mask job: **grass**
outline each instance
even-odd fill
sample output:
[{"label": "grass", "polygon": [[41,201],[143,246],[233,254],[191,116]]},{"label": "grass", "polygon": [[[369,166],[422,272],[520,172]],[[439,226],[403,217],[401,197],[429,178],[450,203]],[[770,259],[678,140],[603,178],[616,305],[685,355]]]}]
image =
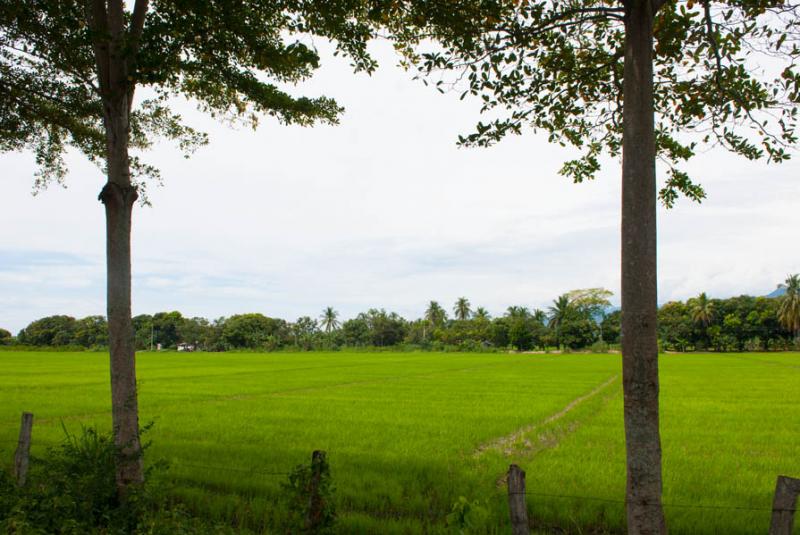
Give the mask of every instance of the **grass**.
[{"label": "grass", "polygon": [[[532,354],[334,353],[260,354],[140,353],[138,357],[141,421],[154,421],[148,460],[168,459],[176,496],[197,513],[263,532],[281,523],[282,512],[275,504],[281,483],[294,465],[308,460],[313,449],[327,450],[336,491],[339,529],[344,533],[444,533],[445,518],[461,495],[478,502],[488,516],[486,532],[507,533],[507,508],[502,477],[510,462],[518,463],[527,473],[528,501],[534,523],[543,531],[556,527],[576,533],[619,532],[624,525],[625,472],[619,355],[536,355]],[[772,491],[777,474],[800,476],[800,353],[750,354],[662,355],[662,421],[664,457],[664,500],[671,533],[765,533],[769,524]],[[89,424],[110,428],[107,358],[103,354],[3,352],[0,358],[0,459],[11,460],[21,411],[34,411],[34,454],[62,438],[61,422],[72,431]]]}]

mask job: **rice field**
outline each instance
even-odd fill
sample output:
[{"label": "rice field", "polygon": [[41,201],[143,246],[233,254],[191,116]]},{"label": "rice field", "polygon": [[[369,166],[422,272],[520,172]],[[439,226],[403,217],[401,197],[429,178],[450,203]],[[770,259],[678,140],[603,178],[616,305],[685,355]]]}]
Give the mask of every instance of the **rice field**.
[{"label": "rice field", "polygon": [[[503,476],[511,462],[527,471],[528,505],[535,527],[542,532],[620,532],[624,527],[625,457],[622,412],[621,365],[620,355],[384,353],[138,353],[141,422],[153,422],[147,461],[167,460],[175,496],[198,514],[261,532],[273,532],[283,516],[277,499],[288,472],[318,448],[327,451],[334,483],[340,533],[448,533],[446,516],[462,495],[484,514],[479,532],[508,533],[507,506]],[[662,429],[666,513],[671,534],[766,533],[769,523],[772,494],[777,474],[800,477],[800,353],[743,354],[664,354],[661,361]],[[96,353],[0,352],[0,459],[5,466],[11,461],[22,410],[34,411],[33,454],[63,438],[62,425],[72,432],[89,425],[110,429],[107,355]]]}]

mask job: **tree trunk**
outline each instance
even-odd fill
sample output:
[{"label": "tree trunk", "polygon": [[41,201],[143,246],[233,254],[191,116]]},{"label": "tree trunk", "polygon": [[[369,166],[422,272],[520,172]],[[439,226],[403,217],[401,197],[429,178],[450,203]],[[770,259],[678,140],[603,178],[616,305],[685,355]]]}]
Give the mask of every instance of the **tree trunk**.
[{"label": "tree trunk", "polygon": [[119,495],[124,497],[131,485],[141,484],[144,478],[139,434],[135,363],[134,333],[131,316],[131,249],[130,245],[132,208],[138,196],[136,188],[131,182],[128,148],[129,140],[129,108],[127,95],[114,104],[105,103],[105,124],[107,139],[107,182],[98,198],[105,204],[107,240],[107,306],[109,337],[113,432],[115,443],[119,450],[116,467],[116,482]]},{"label": "tree trunk", "polygon": [[622,206],[622,335],[624,410],[627,470],[627,522],[629,534],[666,534],[666,527],[661,501],[662,486],[659,423],[659,395],[657,325],[657,256],[655,149],[652,52],[654,11],[651,0],[626,0],[625,5],[625,27],[626,37],[624,70]]}]

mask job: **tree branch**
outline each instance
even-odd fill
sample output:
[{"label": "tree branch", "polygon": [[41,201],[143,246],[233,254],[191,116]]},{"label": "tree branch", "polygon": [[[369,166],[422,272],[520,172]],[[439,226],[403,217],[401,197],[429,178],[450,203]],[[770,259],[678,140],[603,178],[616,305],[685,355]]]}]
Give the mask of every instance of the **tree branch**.
[{"label": "tree branch", "polygon": [[[136,0],[134,7],[132,18],[130,23],[127,64],[127,72],[131,73],[135,71],[138,56],[140,40],[143,31],[145,19],[149,5],[149,0]],[[133,96],[135,88],[135,82],[130,82],[128,90],[128,95],[129,111],[133,101]]]},{"label": "tree branch", "polygon": [[[50,58],[37,54],[30,50],[23,49],[13,45],[5,43],[5,44],[0,45],[0,48],[5,48],[9,50],[14,54],[18,56],[24,57],[27,63],[35,65],[40,62],[42,63],[50,61]],[[94,91],[98,91],[98,88],[90,78],[86,78],[83,74],[76,70],[65,66],[64,71],[73,76],[76,82],[81,82]]]},{"label": "tree branch", "polygon": [[107,16],[110,42],[109,61],[109,77],[110,95],[113,102],[119,103],[121,98],[128,96],[130,92],[128,80],[125,34],[124,13],[124,5],[123,0],[107,0]]},{"label": "tree branch", "polygon": [[87,17],[90,29],[92,30],[92,39],[98,73],[98,80],[101,94],[107,95],[110,89],[109,66],[108,25],[108,19],[105,2],[104,0],[87,0]]},{"label": "tree branch", "polygon": [[108,15],[108,26],[113,38],[121,37],[124,31],[124,9],[123,0],[107,0],[108,4],[107,17]]},{"label": "tree branch", "polygon": [[721,55],[714,31],[713,22],[710,4],[710,0],[703,0],[704,12],[704,18],[706,29],[706,34],[715,59],[716,67],[714,74],[715,82],[722,94],[726,95],[736,103],[744,112],[749,120],[759,128],[763,132],[765,136],[771,139],[778,145],[787,145],[779,137],[771,133],[764,123],[754,116],[750,107],[745,104],[744,99],[734,90],[730,90],[724,83],[722,79],[723,68]]},{"label": "tree branch", "polygon": [[[595,8],[597,9],[582,10],[578,9],[570,10],[560,13],[554,15],[540,25],[523,28],[517,33],[510,29],[506,29],[507,33],[524,38],[531,38],[552,31],[573,27],[587,22],[609,20],[623,21],[624,17],[619,9],[605,8]],[[581,17],[570,20],[569,19],[577,14]]]},{"label": "tree branch", "polygon": [[131,53],[131,57],[135,57],[138,52],[139,41],[141,37],[143,30],[145,18],[149,7],[149,0],[136,0],[133,12],[129,30],[130,41],[129,45]]},{"label": "tree branch", "polygon": [[668,0],[651,0],[651,4],[652,10],[654,15],[666,4]]}]

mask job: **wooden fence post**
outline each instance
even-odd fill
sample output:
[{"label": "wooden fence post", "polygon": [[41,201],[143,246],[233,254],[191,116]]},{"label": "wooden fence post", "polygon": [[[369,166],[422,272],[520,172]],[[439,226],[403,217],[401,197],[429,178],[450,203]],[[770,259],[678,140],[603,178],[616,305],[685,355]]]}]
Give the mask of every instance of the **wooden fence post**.
[{"label": "wooden fence post", "polygon": [[309,494],[309,506],[307,516],[305,521],[306,529],[311,533],[315,533],[321,526],[323,519],[323,513],[324,505],[323,500],[320,494],[320,484],[322,476],[322,472],[326,461],[326,454],[324,451],[316,450],[312,452],[311,469],[311,476]]},{"label": "wooden fence post", "polygon": [[33,419],[33,414],[28,412],[22,412],[21,425],[17,447],[14,460],[14,476],[19,487],[25,486],[28,471]]},{"label": "wooden fence post", "polygon": [[778,476],[776,484],[769,535],[792,535],[794,520],[794,514],[797,508],[798,498],[800,494],[800,479],[793,478],[785,476]]},{"label": "wooden fence post", "polygon": [[515,464],[511,464],[508,471],[508,495],[511,525],[512,525],[512,535],[529,535],[529,529],[526,500],[525,495],[525,472],[520,467]]}]

